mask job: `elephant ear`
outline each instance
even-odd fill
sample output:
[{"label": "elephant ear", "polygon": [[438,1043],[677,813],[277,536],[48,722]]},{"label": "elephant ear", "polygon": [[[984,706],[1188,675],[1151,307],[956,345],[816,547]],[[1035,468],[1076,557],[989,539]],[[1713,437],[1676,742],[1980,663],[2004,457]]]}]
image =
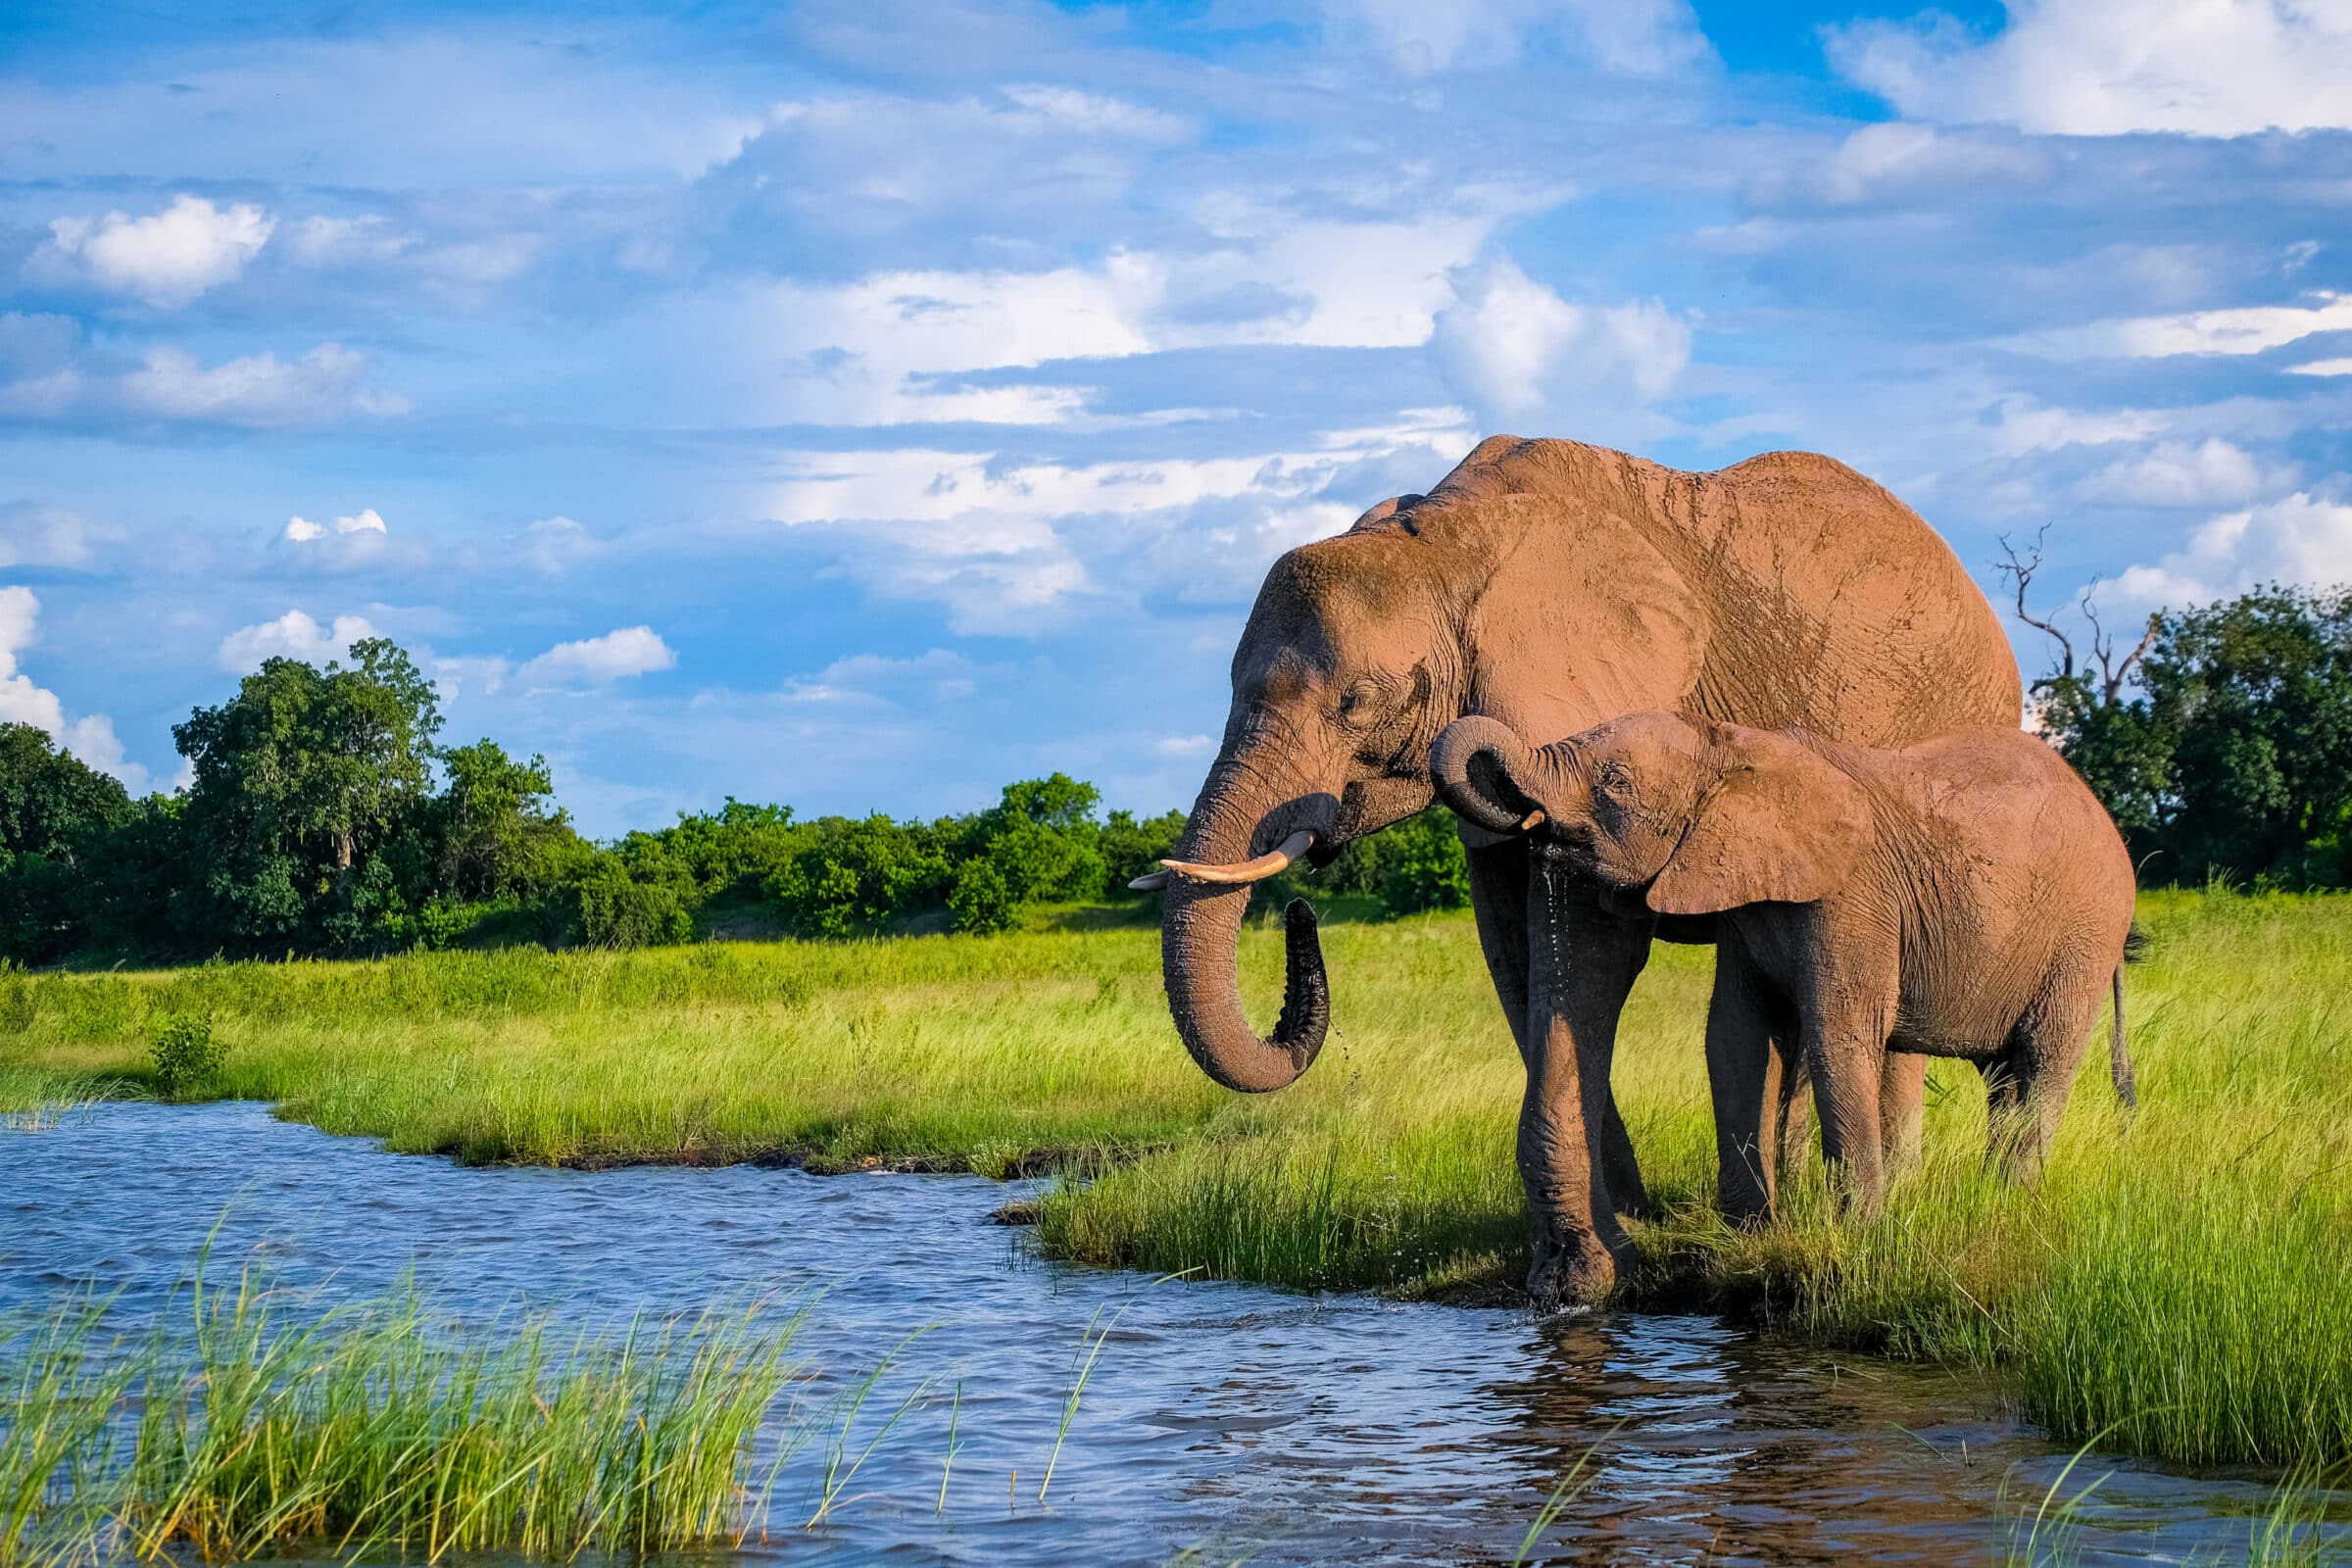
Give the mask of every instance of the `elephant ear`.
[{"label": "elephant ear", "polygon": [[1647,894],[1648,906],[1658,913],[1684,915],[1714,913],[1760,902],[1809,903],[1823,898],[1846,882],[1874,837],[1870,808],[1861,787],[1823,757],[1786,735],[1726,725],[1715,728],[1714,778],[1704,787],[1688,831]]}]

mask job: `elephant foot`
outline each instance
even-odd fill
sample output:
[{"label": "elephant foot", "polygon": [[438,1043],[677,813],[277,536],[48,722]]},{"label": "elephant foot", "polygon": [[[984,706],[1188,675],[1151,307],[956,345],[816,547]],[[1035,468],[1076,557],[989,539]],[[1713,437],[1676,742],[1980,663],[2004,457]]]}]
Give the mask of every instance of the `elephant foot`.
[{"label": "elephant foot", "polygon": [[1618,1277],[1618,1261],[1610,1248],[1589,1232],[1577,1235],[1538,1238],[1526,1290],[1539,1311],[1600,1303],[1614,1288]]}]

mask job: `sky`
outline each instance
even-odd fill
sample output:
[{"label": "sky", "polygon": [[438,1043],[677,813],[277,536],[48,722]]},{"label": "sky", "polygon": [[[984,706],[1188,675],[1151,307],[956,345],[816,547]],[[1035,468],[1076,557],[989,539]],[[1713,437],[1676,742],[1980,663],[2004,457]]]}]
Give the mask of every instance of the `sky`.
[{"label": "sky", "polygon": [[324,661],[360,635],[394,637],[439,684],[451,739],[545,754],[577,823],[602,837],[737,799],[920,816],[984,807],[1006,780],[1065,769],[1138,810],[1189,805],[1223,721],[1230,651],[1267,564],[1392,494],[1427,489],[1486,434],[1573,436],[1700,470],[1785,447],[1831,453],[1919,509],[1989,587],[2002,537],[2046,537],[2037,611],[2090,588],[2109,626],[2266,581],[2352,580],[2352,0],[2030,0],[1944,8],[1668,0],[1218,0],[1122,5],[821,0],[805,6],[128,6],[15,0],[0,17],[0,718],[35,723],[139,791],[185,781],[170,730],[273,654]]}]

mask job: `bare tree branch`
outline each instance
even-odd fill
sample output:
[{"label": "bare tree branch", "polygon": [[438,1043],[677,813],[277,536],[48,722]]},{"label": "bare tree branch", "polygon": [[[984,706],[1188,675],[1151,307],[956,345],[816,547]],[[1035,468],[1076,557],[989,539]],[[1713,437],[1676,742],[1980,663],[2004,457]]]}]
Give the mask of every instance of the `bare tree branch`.
[{"label": "bare tree branch", "polygon": [[2076,666],[2075,652],[2071,641],[2053,621],[2034,616],[2029,610],[2027,600],[2031,582],[2043,563],[2043,543],[2049,526],[2045,522],[2037,532],[2030,550],[2022,559],[2008,535],[2000,535],[1999,540],[2005,559],[1995,566],[1996,571],[2012,579],[2015,590],[2015,613],[2021,621],[2041,631],[2058,645],[2062,660],[2059,680],[2072,679]]},{"label": "bare tree branch", "polygon": [[2100,666],[2102,704],[2113,704],[2119,700],[2121,690],[2132,670],[2145,656],[2155,641],[2159,625],[2158,615],[2151,612],[2138,644],[2118,662],[2115,644],[2105,631],[2097,611],[2094,594],[2102,579],[2095,577],[2082,589],[2080,599],[2080,610],[2091,627],[2093,653]]}]

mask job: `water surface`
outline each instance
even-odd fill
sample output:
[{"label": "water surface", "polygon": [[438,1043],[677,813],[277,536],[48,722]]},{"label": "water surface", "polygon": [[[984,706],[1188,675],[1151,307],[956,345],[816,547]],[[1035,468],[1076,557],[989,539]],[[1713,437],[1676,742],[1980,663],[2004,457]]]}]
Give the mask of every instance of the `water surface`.
[{"label": "water surface", "polygon": [[[872,1396],[869,1424],[926,1377],[934,1386],[858,1475],[855,1502],[810,1532],[812,1456],[796,1461],[775,1491],[765,1538],[740,1555],[761,1562],[1152,1564],[1198,1546],[1209,1563],[1508,1563],[1558,1479],[1590,1452],[1589,1479],[1530,1560],[1558,1563],[1939,1563],[2000,1560],[2068,1458],[2008,1417],[1989,1391],[1957,1379],[1772,1342],[1705,1316],[1566,1318],[1287,1294],[1063,1267],[1035,1259],[1025,1234],[986,1223],[1008,1190],[976,1178],[879,1174],[823,1178],[787,1170],[463,1168],[275,1121],[258,1104],[178,1107],[105,1104],[41,1131],[0,1134],[0,1309],[36,1306],[87,1286],[115,1293],[125,1317],[164,1313],[217,1219],[216,1274],[260,1250],[280,1282],[332,1297],[379,1294],[413,1267],[433,1305],[463,1315],[523,1300],[570,1317],[699,1310],[714,1298],[771,1290],[821,1291],[800,1348],[835,1384],[932,1323]],[[2080,1467],[2066,1491],[2106,1476],[2071,1544],[2082,1561],[2178,1561],[2238,1555],[2270,1490],[2260,1479],[2180,1477],[2153,1466],[2102,1460]],[[1044,1506],[1035,1498],[1089,1323],[1121,1312],[1086,1388]],[[961,1383],[960,1440],[943,1512],[937,1510],[951,1392]]]}]

